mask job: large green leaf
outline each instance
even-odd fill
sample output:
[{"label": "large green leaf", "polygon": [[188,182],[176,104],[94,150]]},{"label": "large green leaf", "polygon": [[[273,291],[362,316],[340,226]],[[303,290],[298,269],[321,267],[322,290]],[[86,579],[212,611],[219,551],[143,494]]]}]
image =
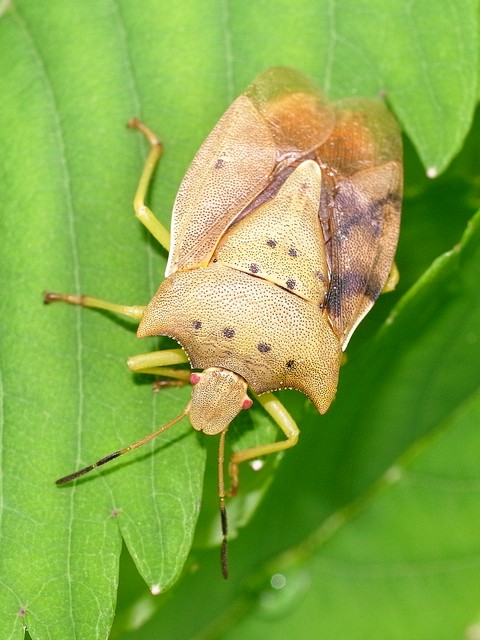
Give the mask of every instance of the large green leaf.
[{"label": "large green leaf", "polygon": [[[190,547],[201,499],[205,444],[185,423],[146,449],[74,485],[56,488],[54,479],[130,442],[179,413],[190,392],[173,388],[153,397],[148,380],[130,376],[124,364],[126,356],[156,346],[137,342],[132,324],[99,313],[41,305],[41,290],[82,291],[126,303],[145,304],[161,280],[166,257],[132,218],[130,205],[146,149],[141,137],[123,126],[132,115],[139,115],[162,135],[166,151],[152,196],[154,209],[166,224],[178,184],[194,152],[229,102],[265,67],[282,63],[308,71],[332,98],[352,94],[374,95],[384,91],[428,169],[442,170],[457,153],[470,125],[477,92],[477,3],[341,2],[312,1],[263,3],[186,0],[180,4],[148,0],[140,5],[125,1],[19,0],[1,5],[0,34],[0,188],[2,239],[0,254],[4,303],[1,351],[0,638],[21,638],[26,625],[33,639],[106,638],[113,616],[122,537],[149,587],[164,591],[177,579]],[[442,398],[453,397],[449,414],[475,391],[471,367],[478,342],[446,373],[454,349],[431,370],[426,355],[440,352],[443,324],[438,339],[429,331],[431,319],[459,312],[454,303],[464,303],[465,317],[472,321],[471,289],[450,279],[448,292],[435,287],[436,276],[410,294],[422,307],[403,306],[390,330],[378,340],[382,348],[368,338],[395,299],[380,302],[353,341],[332,415],[320,420],[303,398],[285,395],[302,428],[302,445],[286,456],[268,499],[251,525],[231,547],[235,577],[227,587],[217,579],[218,565],[204,567],[209,555],[199,551],[192,560],[201,566],[170,601],[158,599],[160,625],[173,637],[190,637],[204,624],[218,620],[224,605],[238,602],[238,581],[250,578],[266,558],[300,542],[330,514],[364,493],[397,457],[448,417]],[[442,199],[437,211],[428,204],[430,193],[409,150],[407,157],[406,245],[400,246],[399,263],[410,285],[435,255],[455,242],[471,207],[466,198]],[[244,473],[244,498],[232,504],[231,515],[245,521],[267,474]],[[197,541],[199,547],[213,537],[216,486],[210,483]],[[258,411],[242,425],[256,428],[250,435],[260,440],[272,427]],[[379,387],[363,405],[357,378]],[[420,373],[403,378],[407,354]],[[186,610],[198,587],[198,617]],[[422,395],[421,373],[427,371],[433,385]],[[452,173],[441,183],[451,196]],[[469,162],[455,184],[468,180]],[[399,508],[403,523],[412,516]],[[254,596],[262,592],[255,581]]]}]

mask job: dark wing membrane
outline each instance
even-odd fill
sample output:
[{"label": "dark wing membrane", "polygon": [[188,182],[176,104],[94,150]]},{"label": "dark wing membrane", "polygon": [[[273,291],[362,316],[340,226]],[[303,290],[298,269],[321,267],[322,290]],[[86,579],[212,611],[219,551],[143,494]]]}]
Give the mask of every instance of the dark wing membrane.
[{"label": "dark wing membrane", "polygon": [[328,138],[332,131],[335,117],[331,106],[322,99],[313,86],[300,74],[289,69],[275,68],[260,76],[229,108],[203,144],[187,172],[179,190],[172,215],[172,242],[166,276],[180,270],[207,266],[217,244],[226,230],[239,213],[274,181],[279,171],[311,152]]},{"label": "dark wing membrane", "polygon": [[322,169],[322,195],[320,216],[325,237],[330,278],[327,307],[331,323],[344,349],[355,328],[371,307],[386,283],[392,264],[399,232],[402,189],[401,138],[398,126],[384,105],[376,100],[356,100],[337,102],[335,127],[328,141],[316,150],[317,159]]}]

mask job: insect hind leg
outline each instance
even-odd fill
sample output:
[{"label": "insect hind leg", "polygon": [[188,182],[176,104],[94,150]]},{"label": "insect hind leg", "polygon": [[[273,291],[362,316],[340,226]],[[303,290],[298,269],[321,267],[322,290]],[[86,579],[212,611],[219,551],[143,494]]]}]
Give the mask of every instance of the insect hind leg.
[{"label": "insect hind leg", "polygon": [[170,235],[168,231],[159,221],[150,209],[145,203],[146,195],[155,169],[162,154],[163,148],[161,143],[155,134],[139,120],[133,117],[128,123],[129,127],[136,129],[144,135],[151,147],[142,172],[134,199],[134,210],[137,218],[149,231],[154,237],[168,252],[170,247]]}]

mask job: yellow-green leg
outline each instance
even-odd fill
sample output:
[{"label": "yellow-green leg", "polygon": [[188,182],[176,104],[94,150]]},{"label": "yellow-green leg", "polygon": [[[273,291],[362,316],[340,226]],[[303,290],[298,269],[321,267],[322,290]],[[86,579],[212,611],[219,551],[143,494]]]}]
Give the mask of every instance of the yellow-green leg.
[{"label": "yellow-green leg", "polygon": [[[134,372],[163,376],[177,380],[183,383],[188,383],[190,378],[190,370],[175,370],[172,365],[188,363],[188,358],[181,348],[140,354],[130,357],[127,361],[129,368]],[[137,321],[141,320],[145,306],[131,306],[116,304],[100,299],[84,295],[75,295],[46,292],[44,296],[44,303],[49,304],[55,302],[64,302],[74,305],[105,310],[129,317]]]},{"label": "yellow-green leg", "polygon": [[395,262],[393,262],[386,282],[382,290],[382,293],[387,293],[393,291],[396,287],[398,283],[400,275],[397,267]]},{"label": "yellow-green leg", "polygon": [[[134,208],[136,216],[168,252],[170,244],[170,234],[154,215],[145,203],[145,198],[156,166],[162,154],[162,145],[155,134],[138,119],[134,118],[128,122],[130,127],[138,130],[146,137],[151,147],[142,172],[134,199]],[[189,361],[181,349],[162,352],[165,356],[158,356],[161,352],[136,356],[129,360],[129,365],[132,370],[175,378],[180,381],[189,382],[189,371],[177,371],[167,366],[182,363]],[[63,302],[74,305],[105,310],[129,317],[139,322],[146,306],[114,304],[105,300],[85,295],[76,295],[47,292],[44,296],[44,302],[48,304],[55,302]]]},{"label": "yellow-green leg", "polygon": [[280,401],[271,393],[266,393],[259,396],[254,394],[258,401],[277,424],[286,436],[286,440],[283,440],[272,443],[261,445],[233,453],[230,460],[229,467],[229,473],[232,484],[227,496],[234,497],[238,490],[239,479],[238,475],[238,467],[240,463],[273,453],[282,451],[291,447],[297,443],[300,431],[292,417]]},{"label": "yellow-green leg", "polygon": [[[143,169],[134,199],[134,208],[136,216],[164,248],[169,252],[170,240],[170,234],[154,215],[152,211],[145,205],[145,198],[156,166],[162,154],[162,146],[155,134],[138,119],[132,118],[127,125],[140,131],[146,138],[150,144],[151,148]],[[104,300],[84,295],[73,295],[48,292],[44,296],[44,303],[59,301],[81,306],[102,309],[130,317],[140,322],[145,306],[118,305]]]},{"label": "yellow-green leg", "polygon": [[163,376],[171,378],[184,383],[188,383],[190,379],[191,371],[183,369],[174,369],[172,365],[188,363],[188,359],[184,351],[179,348],[140,354],[130,357],[127,361],[128,367],[134,372]]},{"label": "yellow-green leg", "polygon": [[136,217],[150,232],[156,239],[168,252],[170,247],[170,235],[166,228],[160,223],[153,213],[145,203],[146,195],[156,166],[161,156],[163,150],[162,145],[155,134],[140,121],[134,118],[129,121],[128,125],[132,128],[139,130],[146,138],[150,144],[151,148],[143,169],[134,199],[134,209]]},{"label": "yellow-green leg", "polygon": [[134,305],[134,306],[115,304],[104,300],[85,295],[80,295],[62,294],[50,292],[44,293],[44,303],[49,304],[53,302],[63,302],[74,305],[105,310],[129,317],[139,322],[141,320],[145,306]]}]

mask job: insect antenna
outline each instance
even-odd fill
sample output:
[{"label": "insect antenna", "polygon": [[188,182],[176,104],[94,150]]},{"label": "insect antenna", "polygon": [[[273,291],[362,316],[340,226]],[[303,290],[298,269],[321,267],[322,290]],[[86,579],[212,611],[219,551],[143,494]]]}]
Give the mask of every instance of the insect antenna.
[{"label": "insect antenna", "polygon": [[74,480],[88,473],[96,468],[105,464],[110,461],[144,445],[166,431],[186,416],[189,412],[191,403],[188,404],[182,413],[169,422],[153,432],[128,446],[122,449],[107,455],[100,459],[96,462],[86,467],[61,478],[55,481],[58,486]]},{"label": "insect antenna", "polygon": [[227,514],[225,504],[224,462],[225,442],[227,430],[226,429],[220,433],[218,460],[218,490],[220,505],[220,509],[221,529],[223,538],[221,546],[221,568],[224,579],[228,579],[229,568],[228,557],[228,542],[227,538],[228,532],[228,525]]}]

